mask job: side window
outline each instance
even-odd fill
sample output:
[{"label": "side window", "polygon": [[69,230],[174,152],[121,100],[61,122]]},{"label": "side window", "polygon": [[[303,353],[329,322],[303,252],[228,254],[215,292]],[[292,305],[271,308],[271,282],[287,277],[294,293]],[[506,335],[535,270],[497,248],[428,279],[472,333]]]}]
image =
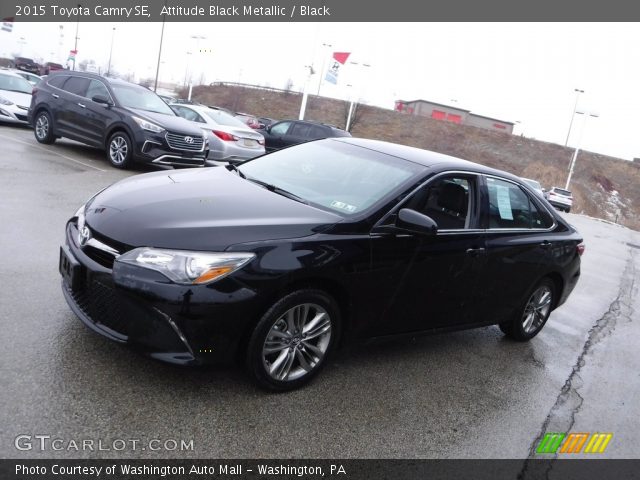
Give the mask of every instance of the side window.
[{"label": "side window", "polygon": [[67,81],[63,84],[62,89],[70,93],[80,96],[84,97],[86,93],[87,89],[89,85],[89,79],[81,77],[70,76]]},{"label": "side window", "polygon": [[290,135],[298,137],[307,138],[309,138],[309,135],[310,125],[303,123],[295,123],[292,128],[290,134]]},{"label": "side window", "polygon": [[549,216],[536,207],[527,194],[517,185],[513,183],[489,177],[487,179],[487,184],[489,196],[489,228],[507,228],[514,229],[547,228],[551,226],[553,222]]},{"label": "side window", "polygon": [[66,75],[59,75],[51,78],[47,81],[48,84],[52,86],[58,88],[62,88],[63,83],[70,77]]},{"label": "side window", "polygon": [[536,206],[531,199],[530,202],[532,222],[532,228],[540,228],[545,229],[549,228],[553,226],[554,221],[550,214],[545,210]]},{"label": "side window", "polygon": [[439,230],[452,230],[470,228],[471,220],[471,204],[476,181],[469,177],[447,176],[430,183],[418,192],[414,196],[408,203],[408,207],[418,211],[430,217],[437,223]]},{"label": "side window", "polygon": [[286,134],[288,129],[291,124],[291,122],[280,122],[272,127],[270,131],[271,135],[282,135]]},{"label": "side window", "polygon": [[106,87],[101,81],[95,80],[91,80],[87,89],[86,97],[90,99],[96,96],[101,96],[108,99],[112,99]]},{"label": "side window", "polygon": [[319,139],[326,138],[329,136],[327,132],[322,127],[311,125],[309,131],[309,135],[308,133],[309,138],[314,140]]}]

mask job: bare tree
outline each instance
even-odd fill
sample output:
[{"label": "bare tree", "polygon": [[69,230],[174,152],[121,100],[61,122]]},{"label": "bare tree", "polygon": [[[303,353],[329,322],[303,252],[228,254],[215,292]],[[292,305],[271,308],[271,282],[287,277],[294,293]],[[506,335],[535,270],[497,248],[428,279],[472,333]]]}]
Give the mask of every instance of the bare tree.
[{"label": "bare tree", "polygon": [[290,78],[289,77],[285,84],[284,89],[284,95],[287,96],[292,92],[292,87],[293,89],[294,84],[293,80]]}]

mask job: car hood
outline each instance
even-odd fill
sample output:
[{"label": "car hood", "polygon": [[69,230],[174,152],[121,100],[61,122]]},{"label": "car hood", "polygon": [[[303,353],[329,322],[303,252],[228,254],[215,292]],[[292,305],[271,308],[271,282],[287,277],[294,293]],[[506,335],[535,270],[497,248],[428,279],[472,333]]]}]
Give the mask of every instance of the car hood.
[{"label": "car hood", "polygon": [[157,124],[169,131],[173,132],[182,133],[186,135],[197,136],[202,136],[202,131],[191,122],[186,120],[183,118],[176,115],[165,114],[143,110],[130,108],[126,109],[135,115]]},{"label": "car hood", "polygon": [[87,205],[85,216],[87,224],[98,234],[127,245],[192,250],[222,251],[236,244],[309,236],[343,220],[340,216],[284,197],[242,178],[222,167],[191,169],[180,171],[166,171],[133,176],[117,183],[99,193]]},{"label": "car hood", "polygon": [[29,107],[31,100],[31,94],[16,92],[5,90],[0,90],[0,96],[20,106]]}]

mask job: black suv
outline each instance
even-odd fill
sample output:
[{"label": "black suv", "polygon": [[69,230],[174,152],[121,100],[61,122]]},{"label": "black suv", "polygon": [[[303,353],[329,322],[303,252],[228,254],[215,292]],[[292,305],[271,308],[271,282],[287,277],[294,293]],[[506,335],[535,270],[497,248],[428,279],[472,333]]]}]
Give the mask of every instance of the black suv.
[{"label": "black suv", "polygon": [[40,71],[40,66],[35,62],[31,59],[26,57],[17,57],[14,61],[14,65],[16,69],[39,75]]},{"label": "black suv", "polygon": [[333,126],[315,122],[299,120],[284,120],[268,126],[260,131],[265,138],[265,148],[267,152],[277,150],[281,148],[309,141],[333,137],[351,137],[350,133]]},{"label": "black suv", "polygon": [[64,137],[107,150],[107,158],[115,168],[129,168],[134,161],[183,167],[204,166],[208,151],[208,142],[199,128],[175,114],[165,102],[153,92],[138,85],[89,73],[62,71],[52,73],[34,88],[28,116],[38,142],[46,144],[53,143],[56,138]]}]

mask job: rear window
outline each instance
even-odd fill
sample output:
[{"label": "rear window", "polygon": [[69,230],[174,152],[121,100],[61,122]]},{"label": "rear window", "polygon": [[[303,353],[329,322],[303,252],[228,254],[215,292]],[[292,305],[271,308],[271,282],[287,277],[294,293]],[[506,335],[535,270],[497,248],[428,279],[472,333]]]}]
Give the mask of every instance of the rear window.
[{"label": "rear window", "polygon": [[570,191],[558,188],[554,188],[554,193],[556,193],[565,196],[570,196],[572,195]]}]

